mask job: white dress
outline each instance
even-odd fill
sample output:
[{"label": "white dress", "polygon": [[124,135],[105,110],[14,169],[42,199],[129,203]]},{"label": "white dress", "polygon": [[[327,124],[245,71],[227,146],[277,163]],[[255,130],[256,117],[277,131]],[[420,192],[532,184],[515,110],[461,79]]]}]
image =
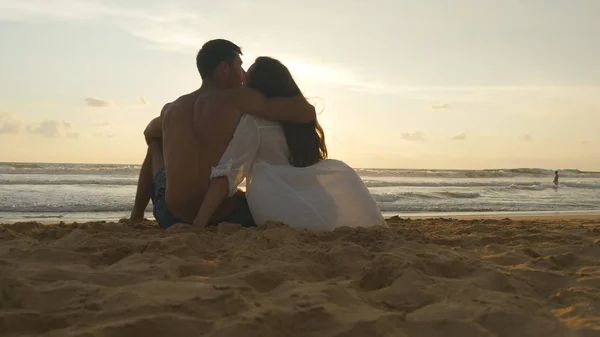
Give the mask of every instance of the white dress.
[{"label": "white dress", "polygon": [[320,230],[331,230],[337,227],[346,226],[353,227],[362,226],[385,225],[385,221],[373,197],[356,172],[342,161],[327,159],[309,167],[300,168],[291,166],[288,160],[289,152],[282,126],[277,122],[270,121],[245,114],[241,119],[232,138],[217,167],[212,168],[211,177],[227,176],[229,183],[229,196],[233,195],[242,181],[246,179],[246,189],[248,204],[257,225],[269,221],[280,221],[292,227]]}]

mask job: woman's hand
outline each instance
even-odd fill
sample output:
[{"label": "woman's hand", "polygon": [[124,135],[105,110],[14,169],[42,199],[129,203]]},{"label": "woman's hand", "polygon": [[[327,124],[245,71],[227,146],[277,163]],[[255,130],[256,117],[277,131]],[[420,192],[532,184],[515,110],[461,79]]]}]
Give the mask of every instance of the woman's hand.
[{"label": "woman's hand", "polygon": [[192,229],[202,229],[208,226],[208,221],[205,220],[201,218],[197,218],[191,226]]},{"label": "woman's hand", "polygon": [[192,229],[192,226],[188,224],[184,223],[177,223],[167,228],[167,231],[173,231],[188,230]]}]

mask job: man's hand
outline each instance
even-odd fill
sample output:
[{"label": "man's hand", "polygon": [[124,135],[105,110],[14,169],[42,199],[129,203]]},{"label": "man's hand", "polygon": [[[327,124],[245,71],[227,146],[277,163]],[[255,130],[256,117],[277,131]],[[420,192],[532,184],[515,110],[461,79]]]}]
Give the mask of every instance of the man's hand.
[{"label": "man's hand", "polygon": [[140,214],[134,210],[131,213],[130,217],[129,219],[131,223],[135,224],[144,221],[144,212],[143,212]]}]

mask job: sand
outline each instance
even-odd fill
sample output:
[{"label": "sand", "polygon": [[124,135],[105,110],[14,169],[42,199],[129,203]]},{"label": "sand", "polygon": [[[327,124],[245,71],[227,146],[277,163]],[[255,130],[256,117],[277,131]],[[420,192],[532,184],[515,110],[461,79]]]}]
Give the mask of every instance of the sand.
[{"label": "sand", "polygon": [[153,224],[101,223],[42,225],[35,223],[20,223],[0,226],[0,336],[231,336],[335,336],[339,337],[396,336],[495,337],[544,336],[600,336],[600,216],[583,218],[508,220],[495,219],[475,220],[435,219],[414,220],[390,219],[390,228],[343,228],[327,233],[294,230],[280,224],[268,224],[257,229],[244,229],[228,223],[210,231],[171,233],[156,229]]}]

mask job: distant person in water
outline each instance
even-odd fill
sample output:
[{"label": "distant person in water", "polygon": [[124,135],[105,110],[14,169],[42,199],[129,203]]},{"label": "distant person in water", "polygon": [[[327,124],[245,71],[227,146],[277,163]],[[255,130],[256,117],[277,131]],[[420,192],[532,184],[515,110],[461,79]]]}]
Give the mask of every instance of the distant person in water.
[{"label": "distant person in water", "polygon": [[553,182],[556,187],[558,186],[559,182],[559,176],[558,171],[555,171],[555,176]]}]

